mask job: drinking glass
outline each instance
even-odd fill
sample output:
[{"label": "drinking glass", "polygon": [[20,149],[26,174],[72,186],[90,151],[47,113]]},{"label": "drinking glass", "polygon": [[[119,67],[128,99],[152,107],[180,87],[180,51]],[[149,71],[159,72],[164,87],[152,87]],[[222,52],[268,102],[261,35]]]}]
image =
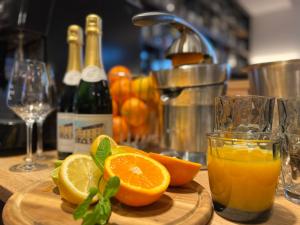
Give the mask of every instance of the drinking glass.
[{"label": "drinking glass", "polygon": [[230,132],[216,132],[208,134],[208,140],[209,144],[208,151],[208,160],[207,164],[208,170],[209,182],[213,201],[214,209],[219,215],[227,219],[239,222],[261,222],[267,220],[270,215],[273,204],[281,166],[280,152],[281,144],[281,139],[277,136],[271,133],[262,132],[250,133],[244,132],[240,133]]},{"label": "drinking glass", "polygon": [[284,133],[284,137],[285,142],[283,147],[282,156],[282,177],[285,197],[289,200],[295,203],[300,204],[300,135],[296,134]]},{"label": "drinking glass", "polygon": [[10,80],[9,87],[7,95],[7,104],[10,109],[16,113],[19,117],[25,121],[27,129],[27,152],[24,163],[18,164],[11,168],[12,171],[28,171],[39,170],[47,167],[47,165],[37,163],[33,161],[32,156],[32,129],[33,125],[38,119],[40,117],[48,113],[50,108],[49,89],[49,81],[46,72],[45,64],[42,62],[31,60],[26,60],[22,61],[17,61],[15,62]]},{"label": "drinking glass", "polygon": [[215,98],[215,130],[225,131],[240,132],[271,132],[275,99],[274,97],[270,97],[250,95],[248,96],[220,96]]},{"label": "drinking glass", "polygon": [[278,108],[279,116],[279,130],[281,133],[285,133],[285,132],[289,133],[300,134],[300,97],[298,98],[281,98],[277,99]]},{"label": "drinking glass", "polygon": [[45,120],[50,113],[54,110],[55,110],[56,104],[56,88],[53,71],[52,70],[50,65],[48,65],[47,68],[47,74],[49,81],[49,103],[50,107],[48,108],[49,110],[48,112],[44,112],[46,113],[41,115],[40,116],[37,121],[37,147],[36,156],[35,156],[37,160],[44,160],[53,158],[53,156],[49,155],[44,153],[43,144],[43,125]]},{"label": "drinking glass", "polygon": [[284,139],[284,145],[282,149],[282,177],[285,197],[292,202],[300,204],[300,98],[281,98],[277,100],[279,115],[279,129]]}]

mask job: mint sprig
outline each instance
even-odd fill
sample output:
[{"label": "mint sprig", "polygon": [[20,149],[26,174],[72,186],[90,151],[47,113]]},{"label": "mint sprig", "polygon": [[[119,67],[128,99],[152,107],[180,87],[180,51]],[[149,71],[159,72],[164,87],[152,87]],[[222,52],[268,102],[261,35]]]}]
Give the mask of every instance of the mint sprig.
[{"label": "mint sprig", "polygon": [[90,204],[92,203],[92,199],[97,195],[98,191],[98,189],[94,187],[93,187],[89,189],[89,194],[85,200],[78,206],[73,214],[74,219],[78,219],[84,217],[89,208]]},{"label": "mint sprig", "polygon": [[[76,209],[73,214],[74,219],[77,220],[81,218],[83,219],[83,225],[95,225],[97,224],[102,225],[107,224],[111,214],[111,204],[110,199],[115,196],[118,191],[120,184],[120,179],[116,176],[112,177],[106,182],[104,180],[103,175],[102,175],[98,181],[98,185],[101,183],[106,183],[104,187],[102,192],[98,187],[94,187],[90,188],[89,193],[87,197]],[[102,174],[103,174],[104,170],[104,164],[107,157],[111,155],[111,147],[110,142],[108,138],[104,138],[100,143],[97,149],[95,156],[91,155],[95,163],[100,170]],[[97,194],[99,199],[96,205],[92,206],[92,200]]]}]

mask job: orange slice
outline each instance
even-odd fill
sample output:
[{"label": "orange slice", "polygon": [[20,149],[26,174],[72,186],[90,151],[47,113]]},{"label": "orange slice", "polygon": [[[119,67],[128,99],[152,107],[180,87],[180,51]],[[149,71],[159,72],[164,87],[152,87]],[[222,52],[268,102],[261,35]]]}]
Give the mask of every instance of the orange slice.
[{"label": "orange slice", "polygon": [[170,176],[166,168],[158,162],[150,158],[150,157],[139,154],[131,153],[122,153],[120,154],[112,155],[106,159],[105,164],[104,173],[104,177],[106,180],[113,176],[118,176],[120,179],[120,187],[118,192],[115,197],[121,202],[127,205],[132,206],[143,206],[148,205],[158,200],[167,188],[170,182]]},{"label": "orange slice", "polygon": [[156,160],[165,166],[169,172],[171,177],[170,184],[170,186],[180,186],[188,183],[193,180],[194,176],[195,177],[199,170],[201,166],[201,164],[196,163],[184,160],[178,159],[177,158],[163,155],[154,153],[148,153],[149,157],[150,157]]},{"label": "orange slice", "polygon": [[132,153],[141,154],[147,156],[148,156],[148,153],[145,152],[141,150],[128,146],[119,145],[117,146],[112,148],[112,154],[128,153]]}]

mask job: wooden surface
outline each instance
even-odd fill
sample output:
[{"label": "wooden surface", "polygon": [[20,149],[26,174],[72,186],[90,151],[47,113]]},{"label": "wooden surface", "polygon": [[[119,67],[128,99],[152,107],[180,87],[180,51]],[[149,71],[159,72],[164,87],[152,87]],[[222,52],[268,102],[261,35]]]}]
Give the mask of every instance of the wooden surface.
[{"label": "wooden surface", "polygon": [[[50,176],[49,174],[51,169],[49,168],[43,171],[32,172],[28,173],[19,173],[11,172],[7,169],[13,165],[20,162],[24,156],[1,158],[0,175],[0,196],[4,201],[15,192],[22,192],[26,187],[31,186],[37,182],[45,180],[49,180]],[[290,202],[282,196],[276,196],[273,212],[271,218],[267,222],[262,224],[283,225],[295,225],[300,224],[300,206]],[[207,171],[200,171],[198,175],[195,180],[208,190],[209,190]],[[236,223],[231,222],[224,219],[214,213],[214,214],[210,223],[212,225],[231,225]],[[52,154],[55,155],[54,151]]]},{"label": "wooden surface", "polygon": [[13,172],[9,170],[12,166],[23,162],[24,155],[20,156],[6,157],[0,157],[0,201],[6,202],[10,196],[14,193],[18,191],[22,191],[23,189],[31,184],[41,180],[50,179],[50,172],[54,167],[54,161],[57,155],[56,151],[52,151],[50,152],[46,152],[46,154],[51,156],[54,159],[41,162],[47,164],[48,168],[40,171],[28,172]]},{"label": "wooden surface", "polygon": [[[210,195],[202,186],[195,182],[189,184],[180,188],[171,188],[155,203],[145,207],[139,208],[127,207],[114,200],[113,205],[113,212],[110,219],[110,224],[135,225],[183,224],[188,225],[206,225],[210,220],[212,213],[212,205]],[[33,225],[38,224],[57,225],[66,224],[75,225],[80,224],[80,221],[76,221],[71,217],[75,207],[66,202],[62,201],[53,182],[49,180],[30,185],[30,187],[20,192],[15,193],[7,202],[3,211],[3,222],[7,225]]]},{"label": "wooden surface", "polygon": [[246,80],[232,80],[228,81],[228,84],[227,95],[248,95],[249,86],[249,82],[246,78]]}]

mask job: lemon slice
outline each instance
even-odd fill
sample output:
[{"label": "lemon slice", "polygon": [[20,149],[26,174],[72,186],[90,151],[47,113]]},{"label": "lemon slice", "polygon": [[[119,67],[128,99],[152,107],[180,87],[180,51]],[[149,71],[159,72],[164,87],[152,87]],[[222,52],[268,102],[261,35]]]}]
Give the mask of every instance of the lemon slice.
[{"label": "lemon slice", "polygon": [[61,166],[57,167],[53,170],[51,171],[51,175],[50,173],[52,179],[54,183],[58,186],[59,180],[58,181],[60,167]]},{"label": "lemon slice", "polygon": [[[93,161],[91,156],[80,154],[76,154],[68,157],[64,160],[60,168],[59,172],[58,181],[59,179],[58,185],[61,196],[63,198],[69,202],[75,204],[80,204],[88,195],[90,187],[97,187],[98,183],[101,173],[99,169]],[[95,201],[98,199],[94,199]]]},{"label": "lemon slice", "polygon": [[100,143],[104,138],[108,138],[110,142],[111,146],[111,148],[114,148],[118,146],[116,142],[109,136],[105,135],[99,135],[93,142],[91,146],[90,151],[93,155],[95,155],[97,150],[98,146]]}]

